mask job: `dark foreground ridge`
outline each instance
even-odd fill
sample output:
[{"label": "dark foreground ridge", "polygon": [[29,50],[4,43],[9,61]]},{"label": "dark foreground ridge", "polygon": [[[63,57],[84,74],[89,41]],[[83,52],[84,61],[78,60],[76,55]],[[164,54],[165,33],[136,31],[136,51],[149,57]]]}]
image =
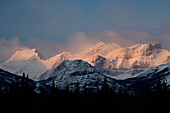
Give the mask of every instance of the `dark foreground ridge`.
[{"label": "dark foreground ridge", "polygon": [[92,92],[87,89],[83,91],[79,91],[79,84],[77,81],[74,92],[69,90],[69,88],[63,89],[62,90],[56,87],[54,81],[52,86],[41,86],[42,89],[39,91],[36,87],[36,82],[30,80],[24,73],[22,77],[0,70],[0,102],[1,110],[6,112],[10,111],[15,112],[58,112],[62,111],[77,112],[88,111],[86,112],[93,111],[100,111],[102,110],[110,112],[120,112],[118,113],[126,112],[135,113],[152,112],[160,110],[163,112],[167,111],[169,108],[170,96],[170,92],[167,85],[159,80],[157,82],[156,86],[154,87],[152,92],[147,91],[143,90],[143,93],[136,95],[132,95],[120,88],[118,91],[116,91],[108,86],[106,76],[101,88],[96,92]]}]

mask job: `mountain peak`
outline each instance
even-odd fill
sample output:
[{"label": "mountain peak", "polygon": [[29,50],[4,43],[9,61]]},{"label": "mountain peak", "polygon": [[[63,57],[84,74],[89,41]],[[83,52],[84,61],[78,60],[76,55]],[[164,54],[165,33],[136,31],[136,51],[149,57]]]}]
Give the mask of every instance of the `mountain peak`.
[{"label": "mountain peak", "polygon": [[99,42],[95,45],[96,49],[98,47],[108,46],[112,46],[113,48],[113,46],[119,48],[121,48],[120,45],[119,45],[115,43],[106,43],[101,41]]},{"label": "mountain peak", "polygon": [[89,49],[95,49],[102,48],[108,45],[104,42],[99,42],[96,44],[91,48]]},{"label": "mountain peak", "polygon": [[11,57],[8,61],[11,60],[13,61],[26,60],[30,58],[35,55],[36,55],[35,50],[36,49],[23,49],[25,50],[16,51]]},{"label": "mountain peak", "polygon": [[34,52],[37,53],[40,58],[40,59],[45,60],[46,60],[45,56],[37,49],[33,49]]},{"label": "mountain peak", "polygon": [[63,52],[59,55],[61,60],[67,60],[73,57],[73,53],[65,51]]},{"label": "mountain peak", "polygon": [[67,51],[63,51],[60,55],[71,55],[72,53]]},{"label": "mountain peak", "polygon": [[106,45],[106,43],[101,41],[97,43],[96,46],[102,46]]},{"label": "mountain peak", "polygon": [[99,42],[99,43],[96,44],[96,45],[89,49],[84,52],[83,52],[82,56],[87,58],[88,56],[89,58],[94,56],[97,55],[104,56],[104,57],[108,54],[116,50],[121,48],[118,44],[112,43]]},{"label": "mountain peak", "polygon": [[158,49],[162,49],[161,44],[159,43],[148,43],[144,44],[141,44],[141,47],[145,47],[144,48],[149,50]]},{"label": "mountain peak", "polygon": [[70,73],[77,71],[83,70],[81,71],[88,70],[90,67],[90,71],[92,67],[93,71],[94,71],[94,70],[91,65],[87,62],[82,60],[76,59],[78,60],[64,60],[60,65],[56,67],[55,71],[58,72],[62,70],[67,70],[68,72],[68,69]]},{"label": "mountain peak", "polygon": [[134,49],[132,50],[137,49],[142,49],[152,51],[150,50],[158,49],[162,49],[162,47],[160,43],[148,43],[144,44],[137,44],[133,46],[127,48]]},{"label": "mountain peak", "polygon": [[147,44],[151,46],[149,47],[152,49],[162,49],[161,43],[159,42],[157,43],[151,43]]},{"label": "mountain peak", "polygon": [[[47,80],[47,84],[52,85],[52,81],[54,81],[56,86],[61,89],[65,89],[67,84],[69,86],[69,90],[74,91],[75,91],[74,85],[75,87],[76,83],[79,83],[79,90],[82,91],[86,86],[89,89],[97,90],[99,88],[93,85],[96,84],[101,86],[99,87],[101,87],[104,77],[96,71],[96,69],[87,62],[82,60],[74,60],[70,61],[68,60],[64,60],[59,66],[55,68],[55,69],[51,74],[49,78]],[[101,80],[100,82],[98,81]]]},{"label": "mountain peak", "polygon": [[33,57],[35,57],[42,60],[45,60],[45,57],[36,49],[27,49],[29,48],[21,50],[20,51],[16,51],[6,62],[10,61],[14,61],[27,60]]}]

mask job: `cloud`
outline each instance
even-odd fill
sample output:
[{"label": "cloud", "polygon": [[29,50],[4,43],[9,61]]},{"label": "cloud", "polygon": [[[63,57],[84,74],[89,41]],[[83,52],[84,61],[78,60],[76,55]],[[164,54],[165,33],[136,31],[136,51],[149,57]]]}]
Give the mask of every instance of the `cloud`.
[{"label": "cloud", "polygon": [[61,45],[58,44],[52,41],[49,40],[47,41],[42,40],[38,39],[40,40],[35,39],[37,40],[33,39],[29,39],[28,43],[27,41],[25,45],[30,48],[34,49],[35,48],[39,50],[44,56],[46,59],[54,56],[57,54],[62,53],[60,52],[64,51]]},{"label": "cloud", "polygon": [[88,35],[84,32],[78,32],[74,33],[70,38],[69,36],[68,42],[65,46],[64,44],[63,47],[66,51],[70,51],[75,53],[80,52],[93,46],[97,40],[96,41],[96,37],[95,37]]},{"label": "cloud", "polygon": [[26,49],[27,47],[21,45],[20,41],[18,37],[14,37],[10,40],[7,40],[3,38],[0,39],[0,63],[4,62],[5,61],[11,56],[12,56],[12,53],[13,55],[16,51]]},{"label": "cloud", "polygon": [[170,25],[166,24],[167,25],[163,25],[158,29],[150,30],[146,30],[128,29],[124,29],[116,28],[108,30],[94,31],[84,31],[74,33],[69,39],[70,40],[69,44],[69,51],[74,51],[78,52],[82,50],[86,49],[92,46],[96,43],[100,41],[103,41],[109,43],[116,43],[120,45],[121,46],[126,47],[131,46],[136,44],[145,43],[155,43],[160,42],[162,45],[162,47],[168,50],[170,50]]}]

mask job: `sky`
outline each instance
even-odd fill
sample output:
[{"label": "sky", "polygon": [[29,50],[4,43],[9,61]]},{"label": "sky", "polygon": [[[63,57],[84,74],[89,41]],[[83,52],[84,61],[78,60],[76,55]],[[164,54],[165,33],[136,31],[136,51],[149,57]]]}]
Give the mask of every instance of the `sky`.
[{"label": "sky", "polygon": [[24,49],[25,48],[38,48],[46,57],[50,57],[65,50],[65,51],[78,52],[94,44],[99,41],[112,42],[119,44],[122,46],[129,46],[140,43],[160,42],[165,49],[170,50],[170,0],[0,0],[0,63],[3,62],[12,55],[15,51]]}]

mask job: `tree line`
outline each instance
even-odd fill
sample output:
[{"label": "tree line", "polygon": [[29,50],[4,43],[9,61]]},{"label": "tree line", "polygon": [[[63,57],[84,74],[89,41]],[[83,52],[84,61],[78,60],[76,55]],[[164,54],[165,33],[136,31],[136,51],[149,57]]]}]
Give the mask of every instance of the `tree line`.
[{"label": "tree line", "polygon": [[145,93],[137,95],[130,95],[122,90],[121,89],[117,92],[112,88],[108,86],[106,77],[105,76],[104,81],[102,87],[96,92],[91,92],[87,89],[86,88],[82,91],[80,92],[79,84],[78,81],[75,85],[75,91],[70,91],[68,86],[67,85],[66,89],[62,90],[57,87],[56,86],[54,80],[52,85],[50,88],[50,92],[46,93],[48,92],[43,91],[39,94],[35,92],[35,84],[31,84],[28,75],[26,77],[24,72],[23,76],[18,80],[14,83],[14,82],[9,86],[4,88],[4,84],[0,83],[0,97],[1,109],[17,111],[21,109],[22,109],[24,113],[24,110],[32,112],[56,111],[61,110],[66,111],[64,110],[77,111],[80,109],[84,111],[92,110],[97,111],[103,110],[107,111],[118,112],[129,112],[134,113],[138,112],[138,113],[142,112],[151,111],[151,112],[159,110],[167,110],[168,106],[167,102],[169,102],[170,100],[170,93],[168,89],[168,85],[164,82],[163,81],[162,83],[160,79],[158,79],[157,83],[154,87],[152,92]]}]

